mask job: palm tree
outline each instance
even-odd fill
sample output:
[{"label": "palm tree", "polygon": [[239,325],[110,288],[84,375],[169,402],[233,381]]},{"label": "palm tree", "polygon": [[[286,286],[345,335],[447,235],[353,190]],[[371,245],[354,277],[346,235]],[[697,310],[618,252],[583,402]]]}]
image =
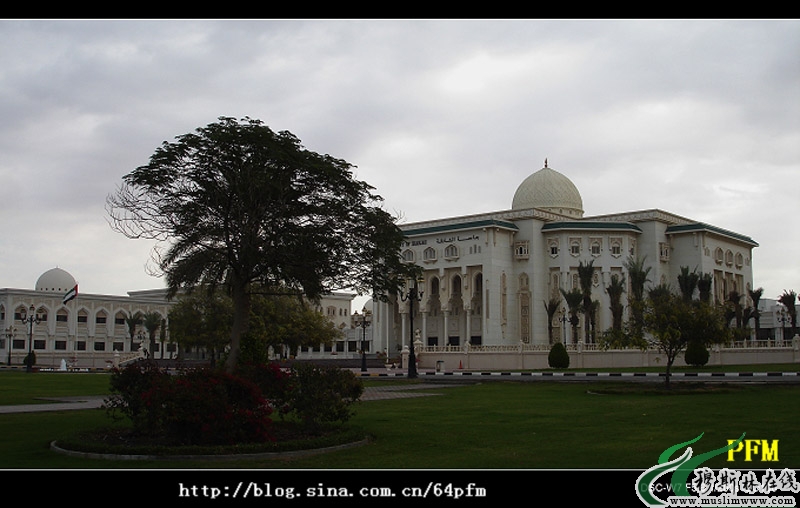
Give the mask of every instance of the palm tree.
[{"label": "palm tree", "polygon": [[763,294],[763,288],[758,288],[754,290],[748,290],[749,295],[753,303],[751,315],[755,322],[755,333],[756,340],[758,340],[760,327],[760,309],[759,311],[760,300]]},{"label": "palm tree", "polygon": [[614,274],[611,276],[610,283],[606,288],[610,301],[610,308],[612,315],[612,329],[616,331],[621,331],[623,318],[624,306],[622,303],[622,296],[625,291],[625,277]]},{"label": "palm tree", "polygon": [[792,290],[788,291],[784,290],[783,294],[777,300],[785,307],[791,323],[791,330],[790,337],[794,337],[797,324],[797,314],[795,304],[797,294]]},{"label": "palm tree", "polygon": [[142,316],[140,312],[130,313],[125,319],[131,341],[131,352],[133,349],[133,345],[136,331],[136,327],[141,324],[142,320]]},{"label": "palm tree", "polygon": [[685,301],[691,301],[693,298],[694,292],[697,287],[700,276],[695,271],[689,272],[689,268],[686,266],[680,266],[681,273],[678,277],[678,282],[681,293]]},{"label": "palm tree", "polygon": [[596,300],[592,300],[590,310],[590,335],[591,343],[596,343],[596,325],[597,315],[600,308],[600,301]]},{"label": "palm tree", "polygon": [[159,313],[152,311],[145,313],[142,317],[142,322],[145,329],[147,330],[149,339],[149,355],[153,355],[154,353],[156,342],[156,334],[162,323],[162,317]]},{"label": "palm tree", "polygon": [[738,292],[734,290],[734,291],[729,292],[728,296],[727,301],[732,308],[732,316],[736,321],[736,328],[740,330],[743,326],[743,307],[741,303],[742,295]]},{"label": "palm tree", "polygon": [[628,270],[628,275],[631,286],[631,296],[629,299],[629,304],[631,308],[632,328],[634,339],[642,339],[643,333],[644,286],[648,280],[648,275],[652,267],[644,267],[646,256],[643,258],[638,258],[629,257],[625,262],[623,266]]},{"label": "palm tree", "polygon": [[707,303],[711,303],[711,295],[713,276],[711,273],[700,273],[698,280],[697,285],[699,292],[699,298],[702,302]]},{"label": "palm tree", "polygon": [[570,316],[569,321],[572,327],[572,336],[575,343],[577,344],[578,340],[578,327],[580,320],[578,315],[581,311],[583,300],[583,293],[579,288],[574,288],[568,292],[562,289],[560,290],[568,306]]},{"label": "palm tree", "polygon": [[544,304],[548,318],[548,335],[550,344],[554,344],[553,335],[553,321],[554,317],[557,312],[560,305],[560,298],[555,297],[551,297],[548,301],[544,301]]},{"label": "palm tree", "polygon": [[590,335],[590,327],[592,312],[592,305],[591,290],[594,274],[593,259],[585,264],[581,261],[577,269],[582,296],[582,311],[585,317],[584,327],[585,329],[585,339],[588,343]]}]

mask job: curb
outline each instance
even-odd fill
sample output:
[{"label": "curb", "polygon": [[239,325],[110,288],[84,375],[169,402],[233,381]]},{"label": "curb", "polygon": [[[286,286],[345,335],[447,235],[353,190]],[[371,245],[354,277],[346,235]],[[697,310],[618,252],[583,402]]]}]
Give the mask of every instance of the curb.
[{"label": "curb", "polygon": [[[486,376],[503,377],[561,378],[595,378],[602,377],[615,378],[619,377],[646,378],[657,378],[667,376],[662,372],[634,372],[630,373],[602,372],[515,372],[471,371],[448,371],[444,372],[418,372],[418,377],[445,377],[449,376],[482,377]],[[670,378],[745,378],[768,377],[773,378],[777,377],[794,378],[800,379],[800,372],[738,372],[734,373],[720,372],[716,373],[671,373]],[[383,373],[362,373],[358,377],[407,377],[407,372]]]}]

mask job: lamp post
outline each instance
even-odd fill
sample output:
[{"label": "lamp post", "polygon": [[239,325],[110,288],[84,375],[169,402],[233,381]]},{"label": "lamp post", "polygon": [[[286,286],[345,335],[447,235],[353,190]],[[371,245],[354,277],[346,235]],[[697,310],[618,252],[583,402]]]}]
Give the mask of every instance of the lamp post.
[{"label": "lamp post", "polygon": [[29,315],[23,315],[19,318],[23,323],[27,323],[29,328],[29,344],[28,355],[26,359],[26,372],[31,373],[33,369],[32,343],[33,325],[41,323],[41,318],[36,315],[34,305],[31,305],[29,309]]},{"label": "lamp post", "polygon": [[417,378],[417,373],[415,351],[414,341],[415,335],[413,323],[414,315],[414,301],[420,302],[422,299],[425,287],[425,280],[421,277],[418,279],[410,279],[407,281],[408,291],[400,294],[402,301],[409,301],[410,338],[411,337],[409,360],[408,373],[408,379]]},{"label": "lamp post", "polygon": [[10,366],[11,364],[11,359],[12,347],[13,337],[16,332],[16,328],[13,325],[6,328],[5,333],[7,341],[8,356],[7,357],[7,365]]},{"label": "lamp post", "polygon": [[567,312],[566,308],[562,307],[560,311],[561,317],[557,319],[561,322],[562,333],[563,337],[562,342],[565,346],[567,345],[566,338],[566,323],[570,320],[567,316]]},{"label": "lamp post", "polygon": [[363,315],[359,319],[358,324],[362,329],[361,356],[361,372],[367,372],[366,349],[366,329],[369,325],[371,321],[371,314],[369,310],[365,310]]}]

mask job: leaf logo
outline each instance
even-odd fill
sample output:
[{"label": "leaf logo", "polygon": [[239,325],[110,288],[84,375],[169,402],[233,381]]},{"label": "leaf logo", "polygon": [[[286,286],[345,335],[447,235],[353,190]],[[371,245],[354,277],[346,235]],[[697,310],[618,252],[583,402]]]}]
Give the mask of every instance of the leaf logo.
[{"label": "leaf logo", "polygon": [[[668,506],[666,502],[653,495],[653,484],[666,473],[674,471],[671,480],[674,496],[689,496],[688,487],[686,482],[689,475],[697,467],[704,462],[715,456],[726,452],[739,444],[743,440],[745,432],[740,438],[726,446],[699,455],[693,458],[693,451],[690,445],[701,439],[704,433],[693,439],[673,446],[665,450],[659,457],[657,465],[646,470],[637,478],[636,487],[637,496],[647,507],[654,508]],[[671,455],[686,446],[684,453],[675,459],[670,460]]]}]

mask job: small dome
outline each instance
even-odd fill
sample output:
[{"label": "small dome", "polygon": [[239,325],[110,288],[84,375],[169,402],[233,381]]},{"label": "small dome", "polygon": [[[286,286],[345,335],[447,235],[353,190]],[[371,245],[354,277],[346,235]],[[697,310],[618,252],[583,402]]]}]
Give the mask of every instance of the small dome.
[{"label": "small dome", "polygon": [[583,218],[582,198],[578,190],[571,180],[559,172],[547,167],[547,161],[545,161],[545,167],[527,177],[518,187],[514,196],[511,209],[522,209],[535,208],[545,210],[550,212],[575,218]]},{"label": "small dome", "polygon": [[63,293],[70,290],[76,285],[76,281],[71,274],[64,270],[59,268],[53,268],[43,273],[36,282],[35,289],[37,291]]}]

